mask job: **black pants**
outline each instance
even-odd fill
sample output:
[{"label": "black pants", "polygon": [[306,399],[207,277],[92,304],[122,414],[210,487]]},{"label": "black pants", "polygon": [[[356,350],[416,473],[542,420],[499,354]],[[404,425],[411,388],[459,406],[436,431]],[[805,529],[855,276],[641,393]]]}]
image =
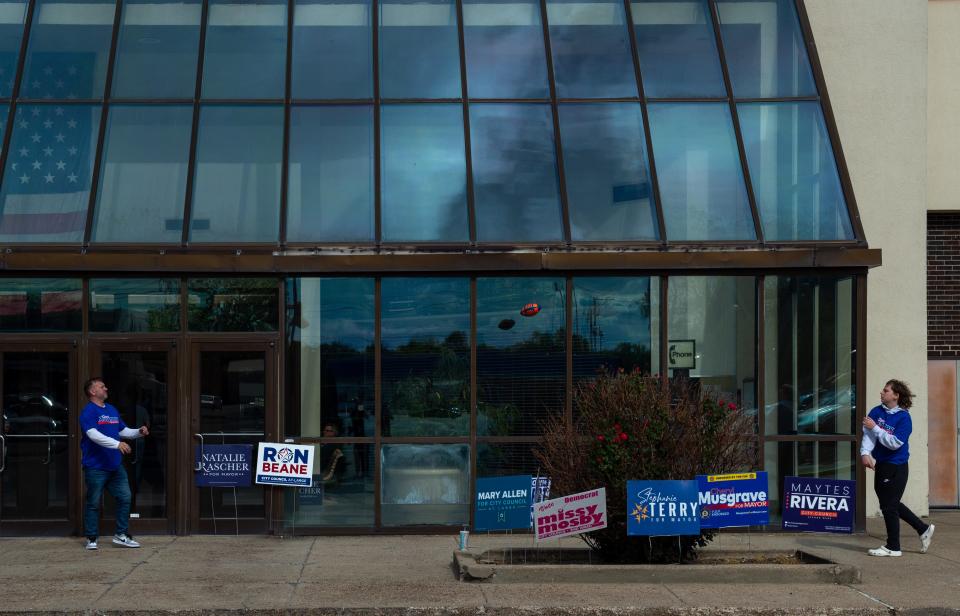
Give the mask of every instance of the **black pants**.
[{"label": "black pants", "polygon": [[899,523],[902,518],[907,523],[919,534],[925,533],[927,526],[907,507],[900,502],[907,484],[908,474],[908,464],[877,463],[875,469],[875,479],[874,486],[885,523],[887,535],[886,547],[891,550],[900,551],[900,528]]}]

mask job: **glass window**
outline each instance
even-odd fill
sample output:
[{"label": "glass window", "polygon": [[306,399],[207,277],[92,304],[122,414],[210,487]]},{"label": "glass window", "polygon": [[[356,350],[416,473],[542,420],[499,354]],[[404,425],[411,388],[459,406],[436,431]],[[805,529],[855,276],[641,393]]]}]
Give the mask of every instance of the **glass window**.
[{"label": "glass window", "polygon": [[385,98],[412,98],[416,99],[461,98],[461,92],[458,32],[455,2],[451,0],[426,0],[415,2],[404,0],[380,0],[379,68],[381,84],[380,95]]},{"label": "glass window", "polygon": [[460,526],[469,523],[470,489],[470,447],[465,444],[431,445],[405,445],[384,445],[381,449],[381,522],[385,526],[420,525],[428,524]]},{"label": "glass window", "polygon": [[112,85],[114,98],[193,98],[195,91],[202,2],[198,0],[129,0],[124,2]]},{"label": "glass window", "polygon": [[857,434],[855,400],[856,319],[855,282],[854,277],[816,277],[768,276],[765,280],[764,298],[765,356],[765,432],[770,435],[809,434]]},{"label": "glass window", "polygon": [[645,374],[659,373],[659,320],[660,292],[659,277],[575,277],[573,283],[573,372],[575,381],[594,378],[602,367],[612,374],[621,369],[628,371],[638,370]]},{"label": "glass window", "polygon": [[467,278],[383,278],[382,285],[381,343],[382,379],[382,435],[387,436],[467,436],[470,432],[470,285]]},{"label": "glass window", "polygon": [[[715,393],[722,394],[727,400],[755,413],[756,407],[755,336],[756,322],[755,279],[751,277],[713,276],[675,276],[669,278],[668,291],[669,336],[668,359],[669,377],[688,378]],[[693,357],[681,355],[692,350]]]},{"label": "glass window", "polygon": [[469,94],[471,98],[547,98],[549,94],[545,51],[539,2],[532,0],[463,0],[464,40]]},{"label": "glass window", "polygon": [[0,194],[2,213],[0,217],[0,241],[69,243],[83,241],[100,116],[100,107],[91,105],[51,105],[24,105],[17,108]]},{"label": "glass window", "polygon": [[540,462],[534,457],[534,450],[536,443],[478,443],[477,473],[478,477],[497,477],[515,475],[530,475],[534,477],[543,473]]},{"label": "glass window", "polygon": [[764,444],[764,469],[768,472],[770,524],[777,525],[782,519],[782,496],[784,492],[784,478],[789,476],[798,477],[819,477],[855,481],[860,449],[854,442],[832,441],[787,442],[768,442]]},{"label": "glass window", "polygon": [[275,242],[278,237],[281,170],[284,114],[282,107],[251,106],[247,107],[205,106],[200,113],[192,212],[190,224],[190,240],[194,242]]},{"label": "glass window", "polygon": [[216,278],[212,279],[188,279],[187,315],[189,331],[228,332],[243,332],[276,331],[279,323],[279,296],[276,279],[256,278]]},{"label": "glass window", "polygon": [[192,106],[112,106],[109,111],[92,236],[94,242],[159,243],[179,243],[181,238],[193,112]]},{"label": "glass window", "polygon": [[673,104],[662,103],[648,105],[649,120],[668,241],[694,240],[753,240],[756,236],[728,105],[724,103],[687,103]]},{"label": "glass window", "polygon": [[356,0],[349,2],[342,0],[297,0],[294,15],[292,66],[292,96],[296,99],[362,99],[372,97],[372,63],[371,0]]},{"label": "glass window", "polygon": [[515,242],[558,241],[562,239],[560,202],[552,116],[549,106],[536,104],[475,104],[470,107],[471,146],[478,241],[484,242]]},{"label": "glass window", "polygon": [[438,241],[467,241],[469,237],[467,217],[465,152],[462,107],[458,104],[385,105],[381,108],[382,152],[382,208],[384,241]]},{"label": "glass window", "polygon": [[751,178],[763,225],[765,240],[834,240],[853,239],[853,234],[830,141],[819,104],[815,102],[738,104],[738,111]]},{"label": "glass window", "polygon": [[631,8],[645,95],[649,97],[727,97],[724,85],[711,15],[707,0],[632,0]]},{"label": "glass window", "polygon": [[639,103],[571,103],[559,105],[559,116],[570,217],[572,240],[656,240],[658,232],[641,110]]},{"label": "glass window", "polygon": [[105,332],[171,332],[180,330],[180,281],[176,278],[154,278],[150,279],[91,279],[89,285],[89,326],[92,331]]},{"label": "glass window", "polygon": [[479,435],[502,436],[535,435],[540,433],[542,421],[552,414],[563,410],[566,386],[565,279],[556,277],[477,278],[477,430]]},{"label": "glass window", "polygon": [[81,283],[80,279],[6,278],[0,280],[0,331],[15,332],[69,331],[80,331],[82,327],[82,315],[81,311],[82,297]]},{"label": "glass window", "polygon": [[547,0],[547,10],[551,47],[558,96],[562,98],[587,98],[636,97],[638,93],[623,3],[607,0]]},{"label": "glass window", "polygon": [[22,40],[28,2],[7,1],[9,2],[0,2],[0,98],[10,97],[13,89],[14,82]]},{"label": "glass window", "polygon": [[204,51],[202,94],[204,98],[262,99],[282,99],[285,94],[287,15],[287,2],[283,0],[211,0],[210,5]]},{"label": "glass window", "polygon": [[374,240],[373,113],[370,106],[292,107],[290,111],[290,136],[288,177],[287,242],[328,242],[345,241],[369,242]]},{"label": "glass window", "polygon": [[793,0],[717,0],[721,34],[734,94],[738,98],[813,96],[817,94]]},{"label": "glass window", "polygon": [[372,527],[374,523],[374,506],[373,445],[364,443],[329,442],[316,445],[313,472],[313,486],[309,488],[301,487],[284,490],[285,520],[287,527],[283,533],[296,536],[298,526],[353,527]]},{"label": "glass window", "polygon": [[331,423],[341,437],[365,437],[374,435],[374,280],[370,278],[303,278],[286,279],[287,339],[287,420],[285,426],[287,436],[319,437],[323,435],[323,427]]},{"label": "glass window", "polygon": [[113,0],[36,0],[35,9],[19,97],[33,99],[98,99],[103,97],[105,77],[109,56],[116,5]]}]

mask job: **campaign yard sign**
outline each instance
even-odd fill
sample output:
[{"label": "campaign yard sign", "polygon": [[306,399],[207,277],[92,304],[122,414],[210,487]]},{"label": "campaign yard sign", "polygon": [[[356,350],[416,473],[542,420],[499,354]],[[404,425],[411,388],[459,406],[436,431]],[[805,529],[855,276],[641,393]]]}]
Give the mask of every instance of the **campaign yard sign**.
[{"label": "campaign yard sign", "polygon": [[298,506],[322,506],[324,497],[324,489],[321,475],[314,475],[312,485],[310,486],[300,486],[297,490]]},{"label": "campaign yard sign", "polygon": [[533,529],[535,512],[535,505],[548,499],[550,494],[551,480],[549,477],[537,476],[531,476],[532,500],[530,508],[528,527]]},{"label": "campaign yard sign", "polygon": [[531,505],[532,489],[532,479],[530,475],[518,475],[498,477],[477,477],[474,517],[474,531],[480,531],[517,529],[529,527],[528,513]]},{"label": "campaign yard sign", "polygon": [[627,484],[627,534],[644,536],[698,535],[700,531],[699,506],[699,495],[696,480],[629,480]]},{"label": "campaign yard sign", "polygon": [[606,528],[607,524],[605,487],[541,502],[535,505],[535,541],[540,541],[558,538]]},{"label": "campaign yard sign", "polygon": [[783,529],[813,532],[852,533],[854,522],[856,487],[856,481],[816,478],[785,477],[784,481],[783,510]]},{"label": "campaign yard sign", "polygon": [[256,465],[256,484],[291,486],[312,486],[312,472],[314,452],[314,445],[299,445],[287,443],[265,443],[261,442],[258,446],[258,453]]},{"label": "campaign yard sign", "polygon": [[719,528],[737,526],[764,525],[769,524],[769,503],[767,491],[768,487],[766,472],[750,472],[744,473],[713,475],[697,475],[699,492],[700,520],[700,528]]},{"label": "campaign yard sign", "polygon": [[208,445],[195,447],[195,484],[199,487],[246,487],[251,485],[252,445],[246,444],[237,445]]}]

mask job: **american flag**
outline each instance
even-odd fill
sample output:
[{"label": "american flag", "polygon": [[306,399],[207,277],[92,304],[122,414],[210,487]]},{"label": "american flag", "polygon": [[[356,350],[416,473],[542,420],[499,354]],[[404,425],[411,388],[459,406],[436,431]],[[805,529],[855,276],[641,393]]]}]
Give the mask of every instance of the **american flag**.
[{"label": "american flag", "polygon": [[[2,182],[2,212],[0,216],[0,239],[76,242],[82,240],[85,223],[92,171],[92,157],[100,113],[99,105],[52,103],[20,105],[10,121],[14,122],[11,143]],[[21,84],[21,97],[33,99],[68,100],[89,96],[90,70],[92,63],[87,54],[34,54]]]}]

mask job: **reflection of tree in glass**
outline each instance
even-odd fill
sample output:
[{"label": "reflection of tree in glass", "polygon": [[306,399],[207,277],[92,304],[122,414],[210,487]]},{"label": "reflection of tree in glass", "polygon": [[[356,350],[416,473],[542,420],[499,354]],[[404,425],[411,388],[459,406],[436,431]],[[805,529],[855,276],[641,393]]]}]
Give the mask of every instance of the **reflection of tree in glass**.
[{"label": "reflection of tree in glass", "polygon": [[273,331],[277,329],[278,315],[277,311],[278,299],[277,282],[272,279],[250,278],[252,279],[195,279],[189,281],[189,290],[188,319],[191,329],[205,331]]},{"label": "reflection of tree in glass", "polygon": [[432,339],[413,340],[391,351],[399,355],[417,356],[419,364],[433,364],[425,370],[426,374],[413,374],[413,370],[404,378],[393,385],[389,400],[392,408],[400,410],[412,417],[456,417],[469,411],[469,346],[466,332],[454,331],[448,335],[442,343]]}]

